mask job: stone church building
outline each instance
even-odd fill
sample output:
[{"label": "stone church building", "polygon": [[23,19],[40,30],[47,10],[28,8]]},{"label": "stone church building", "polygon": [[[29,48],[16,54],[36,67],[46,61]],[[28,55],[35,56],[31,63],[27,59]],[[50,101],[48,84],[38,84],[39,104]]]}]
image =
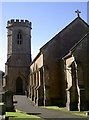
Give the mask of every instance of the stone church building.
[{"label": "stone church building", "polygon": [[[78,16],[77,18],[72,21],[72,22],[56,35],[49,41],[43,46],[40,48],[40,52],[39,53],[36,57],[31,63],[30,66],[29,85],[28,90],[29,88],[29,95],[32,101],[34,101],[35,104],[40,105],[48,105],[67,106],[68,110],[81,110],[86,109],[88,108],[84,108],[85,102],[86,102],[88,106],[89,101],[89,97],[88,93],[89,91],[88,78],[88,54],[89,50],[88,47],[88,42],[89,38],[87,38],[89,30],[89,26],[88,25],[82,18]],[[77,67],[76,69],[74,66],[73,67],[74,71],[72,71],[72,68],[69,68],[71,73],[70,77],[68,74],[68,70],[67,69],[68,65],[72,66],[72,64],[74,65],[75,62]],[[74,84],[77,87],[73,87]],[[83,67],[81,71],[81,69],[82,65]],[[75,76],[75,71],[77,72]],[[76,84],[73,82],[76,81]],[[84,100],[82,99],[87,98]],[[67,56],[70,55],[69,57]],[[71,52],[71,56],[70,54]],[[77,55],[77,59],[76,57]],[[84,96],[85,94],[85,98]],[[83,108],[82,106],[83,104]]]},{"label": "stone church building", "polygon": [[12,20],[7,22],[8,36],[8,46],[7,61],[5,64],[5,73],[4,77],[6,81],[5,84],[5,89],[13,91],[16,94],[23,94],[25,90],[28,90],[30,99],[37,105],[48,105],[63,106],[67,106],[68,111],[69,110],[85,110],[89,109],[87,106],[89,105],[89,85],[88,80],[89,58],[89,54],[88,56],[89,48],[89,32],[89,25],[78,15],[79,16],[75,19],[43,46],[41,47],[39,52],[38,54],[32,62],[31,59],[31,22],[27,21]]}]

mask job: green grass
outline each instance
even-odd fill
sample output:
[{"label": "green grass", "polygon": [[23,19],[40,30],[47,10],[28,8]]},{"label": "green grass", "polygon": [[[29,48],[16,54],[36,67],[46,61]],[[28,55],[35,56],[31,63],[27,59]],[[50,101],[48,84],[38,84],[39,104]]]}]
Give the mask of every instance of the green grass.
[{"label": "green grass", "polygon": [[16,110],[16,112],[6,112],[6,117],[9,117],[9,120],[40,120],[38,119],[43,120],[45,120],[34,115],[29,115],[22,112],[23,111]]},{"label": "green grass", "polygon": [[61,108],[57,106],[41,106],[41,108],[44,108],[57,110],[64,111],[65,112],[66,111],[65,108]]},{"label": "green grass", "polygon": [[61,107],[63,108],[56,106],[41,106],[41,108],[45,108],[50,109],[59,110],[63,112],[66,112],[70,114],[81,116],[85,116],[86,118],[86,112],[89,112],[89,111],[68,111],[64,108],[66,107]]},{"label": "green grass", "polygon": [[1,101],[0,105],[4,105],[3,101],[2,103]]},{"label": "green grass", "polygon": [[76,115],[88,117],[86,116],[86,112],[89,112],[89,111],[80,111],[82,112],[78,111],[69,111],[69,113]]}]

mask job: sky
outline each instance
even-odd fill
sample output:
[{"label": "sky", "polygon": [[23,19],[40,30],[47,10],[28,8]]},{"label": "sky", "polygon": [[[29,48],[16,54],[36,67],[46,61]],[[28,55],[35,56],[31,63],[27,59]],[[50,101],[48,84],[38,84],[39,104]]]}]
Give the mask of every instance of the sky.
[{"label": "sky", "polygon": [[3,1],[5,2],[1,2],[0,6],[1,18],[0,24],[3,26],[0,29],[0,39],[1,37],[0,44],[0,70],[5,71],[5,63],[7,60],[7,28],[6,30],[7,21],[13,19],[20,19],[29,20],[31,23],[32,21],[32,28],[31,33],[32,39],[31,37],[31,42],[32,60],[38,53],[40,48],[53,37],[65,27],[77,17],[77,14],[74,12],[78,9],[81,11],[80,16],[83,19],[87,22],[87,2],[50,2],[13,2],[7,2]]}]

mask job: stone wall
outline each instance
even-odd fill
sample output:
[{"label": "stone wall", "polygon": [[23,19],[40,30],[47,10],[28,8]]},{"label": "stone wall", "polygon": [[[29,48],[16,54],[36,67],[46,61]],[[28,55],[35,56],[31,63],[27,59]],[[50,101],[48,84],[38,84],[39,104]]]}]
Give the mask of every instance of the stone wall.
[{"label": "stone wall", "polygon": [[[7,58],[7,62],[5,64],[5,71],[6,87],[5,85],[6,90],[10,90],[14,92],[15,93],[19,90],[20,90],[17,84],[18,83],[19,85],[22,84],[21,89],[22,93],[24,93],[24,92],[27,88],[28,81],[29,69],[29,65],[31,61],[31,22],[30,22],[27,20],[24,21],[24,20],[19,21],[18,19],[16,20],[13,19],[7,22],[7,24],[8,36],[7,34],[8,38],[8,47]],[[18,87],[18,90],[17,89]]]},{"label": "stone wall", "polygon": [[[88,107],[89,103],[89,99],[88,95],[89,91],[88,77],[88,73],[89,59],[88,60],[89,47],[88,43],[89,39],[88,35],[87,35],[71,50],[70,54],[65,56],[66,62],[65,60],[66,70],[65,74],[66,73],[67,89],[66,88],[67,96],[67,106],[68,110],[79,110],[79,111],[83,110],[87,110],[89,109]],[[70,77],[71,79],[69,79]],[[71,82],[69,81],[71,80]]]},{"label": "stone wall", "polygon": [[49,98],[52,104],[57,105],[59,105],[62,98],[60,93],[61,93],[62,86],[61,81],[62,81],[65,79],[62,77],[63,73],[63,71],[61,75],[61,65],[58,63],[59,59],[63,57],[75,44],[76,43],[88,32],[88,26],[85,24],[83,22],[80,18],[77,18],[76,20],[71,23],[59,33],[55,36],[47,43],[40,49],[43,54],[44,58],[43,56],[43,61],[44,65],[48,66],[49,72],[49,78],[47,82],[47,85],[50,86],[49,91],[50,95]]},{"label": "stone wall", "polygon": [[29,82],[28,89],[29,93],[29,97],[30,97],[32,101],[34,101],[35,104],[39,105],[43,105],[44,103],[44,98],[43,100],[44,94],[44,87],[43,83],[44,85],[43,80],[43,54],[39,53],[38,55],[32,63],[31,62],[30,69]]}]

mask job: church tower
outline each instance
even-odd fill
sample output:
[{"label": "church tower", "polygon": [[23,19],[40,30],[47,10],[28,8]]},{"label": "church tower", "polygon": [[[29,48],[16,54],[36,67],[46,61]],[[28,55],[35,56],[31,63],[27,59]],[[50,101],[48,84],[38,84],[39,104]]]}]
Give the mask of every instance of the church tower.
[{"label": "church tower", "polygon": [[30,22],[27,20],[24,21],[24,20],[19,21],[17,18],[16,21],[13,19],[7,22],[7,27],[6,27],[8,31],[7,34],[8,44],[7,61],[5,65],[5,72],[6,86],[6,90],[10,90],[17,94],[22,94],[26,90],[28,82],[29,68],[29,67],[31,60],[31,22]]}]

